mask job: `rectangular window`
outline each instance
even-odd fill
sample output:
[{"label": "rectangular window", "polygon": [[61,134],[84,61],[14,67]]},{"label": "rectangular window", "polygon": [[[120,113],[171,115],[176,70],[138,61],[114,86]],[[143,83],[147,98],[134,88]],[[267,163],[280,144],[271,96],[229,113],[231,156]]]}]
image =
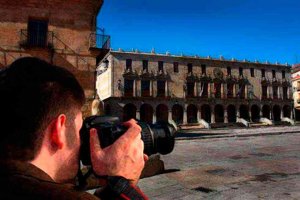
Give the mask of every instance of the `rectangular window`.
[{"label": "rectangular window", "polygon": [[187,67],[188,65],[188,73],[192,73],[193,71],[193,65],[190,63],[188,63]]},{"label": "rectangular window", "polygon": [[132,80],[125,79],[124,82],[124,96],[128,97],[132,97],[133,95],[133,87],[134,81]]},{"label": "rectangular window", "polygon": [[275,70],[272,70],[272,77],[273,79],[276,78],[276,74]]},{"label": "rectangular window", "polygon": [[283,69],[282,74],[282,79],[285,79],[285,71]]},{"label": "rectangular window", "polygon": [[126,59],[126,70],[128,70],[132,71],[132,59]]},{"label": "rectangular window", "polygon": [[265,77],[265,69],[261,69],[262,78],[263,77]]},{"label": "rectangular window", "polygon": [[251,77],[255,77],[254,72],[254,68],[250,68],[250,71]]},{"label": "rectangular window", "polygon": [[47,20],[29,19],[28,24],[27,43],[29,46],[40,47],[45,47],[48,45],[47,42],[48,25],[48,21]]},{"label": "rectangular window", "polygon": [[227,67],[227,74],[228,76],[231,75],[231,67]]},{"label": "rectangular window", "polygon": [[239,76],[243,76],[243,68],[239,68]]},{"label": "rectangular window", "polygon": [[173,63],[174,69],[174,73],[178,73],[179,72],[178,63],[179,62],[175,62]]},{"label": "rectangular window", "polygon": [[165,81],[157,81],[157,97],[165,97]]},{"label": "rectangular window", "polygon": [[201,65],[201,70],[202,74],[206,74],[206,65],[204,64]]},{"label": "rectangular window", "polygon": [[158,71],[163,71],[163,66],[164,62],[162,61],[158,61]]},{"label": "rectangular window", "polygon": [[144,97],[149,97],[150,95],[150,81],[148,80],[142,80],[141,83],[141,96]]},{"label": "rectangular window", "polygon": [[143,60],[143,71],[149,72],[148,71],[148,60]]},{"label": "rectangular window", "polygon": [[267,99],[267,88],[268,90],[267,86],[262,86],[262,99]]}]

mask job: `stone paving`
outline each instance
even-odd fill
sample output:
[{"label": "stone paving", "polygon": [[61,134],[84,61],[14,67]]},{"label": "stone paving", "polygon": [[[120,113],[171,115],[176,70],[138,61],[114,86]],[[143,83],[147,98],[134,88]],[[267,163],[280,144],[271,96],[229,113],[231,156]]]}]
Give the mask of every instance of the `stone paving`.
[{"label": "stone paving", "polygon": [[[202,140],[201,138],[190,140],[177,140],[174,151],[170,154],[161,157],[165,164],[166,172],[162,174],[140,180],[139,187],[152,199],[244,199],[300,199],[300,127],[279,127],[252,129],[232,130],[220,138],[212,137]],[[229,134],[236,134],[237,137],[227,137]],[[261,136],[258,132],[271,134]],[[272,134],[276,131],[276,135]]]}]

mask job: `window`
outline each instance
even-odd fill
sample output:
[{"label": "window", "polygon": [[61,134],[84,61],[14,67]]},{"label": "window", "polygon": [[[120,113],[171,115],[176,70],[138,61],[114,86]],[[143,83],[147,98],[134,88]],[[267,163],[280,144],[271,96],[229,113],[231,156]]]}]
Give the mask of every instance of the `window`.
[{"label": "window", "polygon": [[278,86],[273,86],[273,99],[278,99]]},{"label": "window", "polygon": [[163,63],[164,65],[163,61],[158,61],[158,71],[163,71]]},{"label": "window", "polygon": [[251,77],[255,77],[254,72],[254,68],[250,68],[250,71]]},{"label": "window", "polygon": [[128,97],[132,97],[133,95],[133,87],[134,81],[132,80],[125,79],[124,84],[124,96]]},{"label": "window", "polygon": [[207,98],[208,96],[208,83],[206,82],[201,82],[200,89],[200,97]]},{"label": "window", "polygon": [[126,70],[132,71],[132,59],[126,59]]},{"label": "window", "polygon": [[214,88],[215,98],[221,98],[221,83],[214,83]]},{"label": "window", "polygon": [[285,79],[285,72],[286,71],[282,70],[282,79]]},{"label": "window", "polygon": [[157,96],[160,97],[165,97],[165,81],[157,81]]},{"label": "window", "polygon": [[233,92],[234,84],[232,83],[228,83],[227,86],[227,98],[232,98],[233,96]]},{"label": "window", "polygon": [[227,67],[227,74],[228,76],[231,75],[231,67]]},{"label": "window", "polygon": [[267,86],[262,86],[262,99],[267,99],[267,88],[268,90]]},{"label": "window", "polygon": [[48,25],[48,21],[46,20],[29,19],[28,24],[27,43],[29,46],[40,47],[45,47],[48,45],[47,42]]},{"label": "window", "polygon": [[194,97],[194,91],[195,83],[193,82],[187,82],[187,97]]},{"label": "window", "polygon": [[142,80],[141,83],[141,96],[144,97],[149,97],[150,95],[150,81],[148,80]]},{"label": "window", "polygon": [[265,77],[265,69],[262,69],[261,71],[262,77]]},{"label": "window", "polygon": [[143,60],[143,71],[149,72],[148,71],[148,60]]},{"label": "window", "polygon": [[178,73],[179,71],[178,66],[178,62],[174,62],[173,64],[174,68],[174,73]]},{"label": "window", "polygon": [[288,99],[288,87],[284,86],[283,89],[283,99],[286,100]]},{"label": "window", "polygon": [[193,71],[193,66],[190,62],[187,66],[188,66],[188,73],[192,73]]},{"label": "window", "polygon": [[202,74],[206,74],[206,65],[204,64],[201,65],[201,70]]},{"label": "window", "polygon": [[243,76],[243,68],[239,68],[239,76]]},{"label": "window", "polygon": [[272,77],[273,79],[276,78],[276,74],[275,70],[272,70]]}]

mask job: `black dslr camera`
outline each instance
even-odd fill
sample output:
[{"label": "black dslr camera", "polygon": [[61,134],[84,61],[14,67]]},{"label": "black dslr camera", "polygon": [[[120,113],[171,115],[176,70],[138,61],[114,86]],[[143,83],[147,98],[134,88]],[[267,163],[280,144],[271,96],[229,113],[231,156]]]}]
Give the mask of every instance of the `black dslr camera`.
[{"label": "black dslr camera", "polygon": [[[110,145],[126,132],[127,127],[121,125],[118,117],[104,116],[90,116],[84,120],[83,125],[80,131],[81,146],[80,151],[80,159],[84,165],[91,165],[90,151],[89,130],[92,128],[96,128],[98,133],[98,137],[100,137],[101,144],[100,144],[102,148],[106,147]],[[138,124],[142,129],[141,133],[141,137],[144,143],[144,153],[149,156],[156,153],[167,154],[173,151],[175,140],[176,125],[171,124],[167,122],[158,122],[154,124],[148,124],[144,122],[138,122]]]}]

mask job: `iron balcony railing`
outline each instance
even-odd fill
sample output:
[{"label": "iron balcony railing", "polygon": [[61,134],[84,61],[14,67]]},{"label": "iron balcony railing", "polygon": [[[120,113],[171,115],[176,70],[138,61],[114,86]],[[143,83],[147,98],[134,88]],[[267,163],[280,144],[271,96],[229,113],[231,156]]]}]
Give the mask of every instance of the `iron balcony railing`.
[{"label": "iron balcony railing", "polygon": [[51,48],[53,47],[53,43],[54,33],[51,31],[44,32],[40,31],[29,31],[26,29],[22,29],[20,33],[20,46],[25,47],[34,47],[47,48]]},{"label": "iron balcony railing", "polygon": [[90,48],[108,49],[110,49],[110,37],[109,35],[105,35],[101,34],[91,33],[90,35],[89,44]]}]

